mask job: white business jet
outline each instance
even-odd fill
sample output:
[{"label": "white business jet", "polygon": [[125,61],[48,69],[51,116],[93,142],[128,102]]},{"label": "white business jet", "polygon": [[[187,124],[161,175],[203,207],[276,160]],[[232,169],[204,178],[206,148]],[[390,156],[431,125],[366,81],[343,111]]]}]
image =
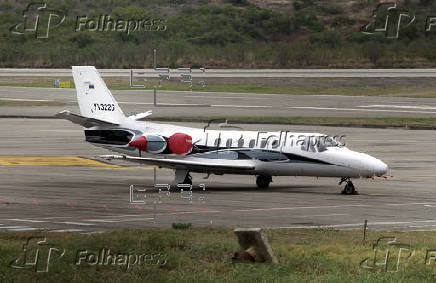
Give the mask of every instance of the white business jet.
[{"label": "white business jet", "polygon": [[102,147],[118,153],[101,157],[112,159],[122,159],[133,162],[175,169],[175,182],[179,184],[192,184],[191,172],[220,175],[229,174],[255,175],[258,188],[267,188],[272,181],[272,176],[300,176],[335,177],[340,179],[340,184],[346,182],[342,194],[357,194],[351,178],[369,178],[386,175],[388,167],[385,163],[369,155],[350,150],[335,138],[316,133],[296,133],[285,131],[271,132],[231,130],[211,130],[207,128],[195,128],[148,122],[145,118],[152,113],[148,112],[126,117],[122,111],[96,69],[91,66],[74,66],[72,69],[81,115],[74,114],[68,111],[63,111],[55,115],[85,127],[86,142]]}]

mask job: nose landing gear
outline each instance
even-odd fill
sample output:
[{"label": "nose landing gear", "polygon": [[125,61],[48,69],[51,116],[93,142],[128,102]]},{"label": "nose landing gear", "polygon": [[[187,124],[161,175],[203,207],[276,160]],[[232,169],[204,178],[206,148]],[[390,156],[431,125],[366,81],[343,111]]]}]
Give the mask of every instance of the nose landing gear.
[{"label": "nose landing gear", "polygon": [[258,177],[257,175],[256,181],[257,187],[260,188],[264,189],[269,187],[270,182],[272,182],[272,177],[270,176],[259,175]]},{"label": "nose landing gear", "polygon": [[350,178],[346,177],[342,177],[339,183],[340,186],[343,182],[346,182],[346,184],[344,188],[341,192],[341,194],[350,195],[357,195],[359,194],[356,190]]}]

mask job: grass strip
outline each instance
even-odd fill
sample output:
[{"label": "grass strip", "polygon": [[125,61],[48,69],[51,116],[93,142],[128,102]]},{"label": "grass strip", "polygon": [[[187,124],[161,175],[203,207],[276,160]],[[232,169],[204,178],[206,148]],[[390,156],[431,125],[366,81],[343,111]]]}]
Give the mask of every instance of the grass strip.
[{"label": "grass strip", "polygon": [[[204,87],[196,85],[192,87],[192,92],[217,92],[269,94],[311,95],[336,95],[359,96],[378,96],[401,97],[426,98],[436,98],[436,93],[432,87],[421,87],[395,86],[395,85],[375,87],[376,86],[366,87],[359,85],[352,87],[348,86],[328,87],[315,86],[269,85],[227,84],[211,84]],[[31,78],[26,82],[1,82],[0,86],[25,87],[34,87],[53,88],[53,79],[45,78]],[[128,78],[119,78],[107,77],[103,79],[111,90],[133,90],[140,91],[145,89],[131,89],[128,83]],[[171,81],[165,81],[157,90],[166,91],[189,91],[190,89],[187,85],[179,82]],[[158,85],[158,81],[146,81],[147,90],[152,90],[152,85]],[[71,87],[74,88],[74,84],[72,79],[65,79],[71,82]]]},{"label": "grass strip", "polygon": [[[33,282],[42,280],[46,282],[186,282],[361,282],[432,282],[436,275],[434,258],[428,257],[428,251],[436,246],[436,233],[416,231],[398,232],[382,232],[368,231],[367,241],[362,243],[362,231],[343,231],[332,229],[303,229],[265,230],[274,251],[279,260],[279,264],[245,263],[236,263],[231,260],[233,253],[240,250],[236,237],[230,228],[219,228],[206,227],[186,229],[163,229],[133,230],[87,235],[64,233],[33,232],[29,233],[17,232],[0,233],[0,279],[4,282]],[[48,248],[53,248],[47,272],[35,272],[34,267],[30,265],[23,269],[11,268],[11,262],[18,266],[23,263],[15,260],[19,258],[23,259],[23,245],[30,236],[46,238],[46,244],[38,246],[41,263],[36,267],[40,270],[46,269]],[[390,252],[387,266],[374,266],[374,244],[383,236],[395,237],[397,245],[387,245],[389,238],[378,242],[376,263],[384,262],[387,248]],[[150,256],[147,265],[143,257],[141,263],[133,264],[136,255],[156,255],[166,260],[165,264],[151,264]],[[29,258],[35,255],[36,239],[31,241],[27,248]],[[119,255],[120,260],[113,264],[106,258],[106,254]],[[132,254],[128,268],[123,258]],[[402,249],[397,272],[397,258],[401,247]],[[60,259],[61,251],[66,251]]]}]

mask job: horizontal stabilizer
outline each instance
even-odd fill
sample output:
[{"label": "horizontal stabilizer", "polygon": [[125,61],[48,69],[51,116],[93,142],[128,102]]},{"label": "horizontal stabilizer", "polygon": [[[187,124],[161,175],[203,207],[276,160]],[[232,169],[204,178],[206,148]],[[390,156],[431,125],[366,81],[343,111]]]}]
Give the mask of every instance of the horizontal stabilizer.
[{"label": "horizontal stabilizer", "polygon": [[151,110],[144,113],[141,113],[130,116],[127,118],[138,121],[142,120],[151,115],[152,115],[152,111]]},{"label": "horizontal stabilizer", "polygon": [[86,128],[90,128],[96,126],[118,126],[118,124],[113,124],[115,123],[108,122],[93,118],[89,118],[74,114],[69,111],[65,110],[56,114],[55,117],[61,119],[65,119],[82,126]]}]

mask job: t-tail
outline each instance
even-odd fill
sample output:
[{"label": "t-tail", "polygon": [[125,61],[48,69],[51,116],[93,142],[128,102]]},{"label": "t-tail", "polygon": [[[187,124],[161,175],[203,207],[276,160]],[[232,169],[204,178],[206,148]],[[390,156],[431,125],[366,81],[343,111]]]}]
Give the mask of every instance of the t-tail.
[{"label": "t-tail", "polygon": [[126,118],[121,109],[98,72],[94,66],[72,66],[72,72],[77,94],[77,99],[82,117],[91,118],[115,124],[119,124],[126,119]]}]

